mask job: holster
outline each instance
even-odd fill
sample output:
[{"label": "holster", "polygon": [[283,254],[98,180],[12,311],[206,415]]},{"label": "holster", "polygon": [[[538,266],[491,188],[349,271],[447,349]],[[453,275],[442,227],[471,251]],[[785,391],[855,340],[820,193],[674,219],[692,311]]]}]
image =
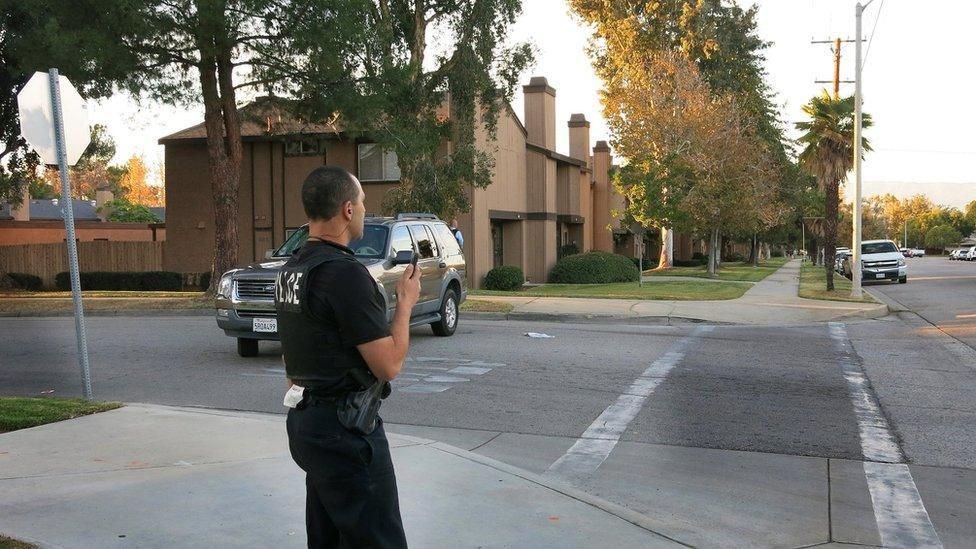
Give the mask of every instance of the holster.
[{"label": "holster", "polygon": [[351,392],[336,401],[337,416],[340,424],[348,430],[363,435],[369,435],[377,426],[378,414],[382,401],[390,394],[391,388],[389,382],[381,382],[369,371],[359,368],[355,368],[349,371],[349,376],[351,376],[363,390]]}]

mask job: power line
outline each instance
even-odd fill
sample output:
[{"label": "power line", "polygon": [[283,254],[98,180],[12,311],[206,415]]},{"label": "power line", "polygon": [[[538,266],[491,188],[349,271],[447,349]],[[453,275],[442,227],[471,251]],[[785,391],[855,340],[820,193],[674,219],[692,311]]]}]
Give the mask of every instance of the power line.
[{"label": "power line", "polygon": [[876,30],[878,22],[880,18],[884,5],[884,0],[881,1],[875,21],[874,25],[870,34],[864,57],[862,61],[861,71],[863,72],[866,64]]}]

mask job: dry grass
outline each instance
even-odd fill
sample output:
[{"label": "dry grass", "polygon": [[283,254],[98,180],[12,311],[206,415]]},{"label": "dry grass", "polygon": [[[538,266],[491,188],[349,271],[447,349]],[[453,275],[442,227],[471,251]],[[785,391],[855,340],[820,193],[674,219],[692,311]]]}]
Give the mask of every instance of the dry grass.
[{"label": "dry grass", "polygon": [[814,266],[809,261],[804,261],[801,267],[800,282],[798,292],[798,297],[810,299],[870,303],[877,303],[866,291],[860,300],[851,297],[851,281],[836,272],[834,276],[834,290],[827,292],[826,287],[826,275],[823,265]]},{"label": "dry grass", "polygon": [[[171,297],[102,297],[93,296],[83,297],[83,306],[85,311],[116,311],[209,309],[213,307],[213,298],[205,297],[203,293],[195,292],[192,297],[177,296]],[[54,296],[42,297],[29,296],[12,298],[7,296],[0,296],[0,315],[36,314],[69,312],[73,310],[73,303],[69,293],[67,297]]]},{"label": "dry grass", "polygon": [[508,313],[512,311],[514,307],[512,304],[504,302],[498,301],[467,299],[461,306],[460,310],[464,312],[481,312],[504,313]]}]

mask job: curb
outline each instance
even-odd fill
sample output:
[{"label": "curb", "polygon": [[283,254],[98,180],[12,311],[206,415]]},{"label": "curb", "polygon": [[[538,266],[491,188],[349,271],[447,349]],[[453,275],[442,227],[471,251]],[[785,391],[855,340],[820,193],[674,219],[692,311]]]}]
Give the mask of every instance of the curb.
[{"label": "curb", "polygon": [[629,316],[566,314],[523,312],[501,313],[468,311],[461,313],[461,318],[471,320],[508,321],[525,321],[571,323],[592,324],[611,322],[615,324],[634,325],[665,326],[693,324],[735,325],[731,323],[711,321],[702,319],[679,317],[657,316]]},{"label": "curb", "polygon": [[891,313],[904,312],[911,312],[911,310],[895,300],[886,295],[879,292],[877,293],[873,292],[866,288],[862,287],[862,289],[876,300],[887,306],[887,308]]}]

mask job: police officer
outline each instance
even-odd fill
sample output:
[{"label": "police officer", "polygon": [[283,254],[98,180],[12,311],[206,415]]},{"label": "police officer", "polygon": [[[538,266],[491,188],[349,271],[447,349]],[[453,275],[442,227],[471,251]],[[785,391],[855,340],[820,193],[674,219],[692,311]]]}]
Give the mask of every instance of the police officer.
[{"label": "police officer", "polygon": [[338,420],[335,401],[363,387],[349,374],[354,369],[368,370],[379,381],[389,381],[397,377],[408,349],[410,313],[419,298],[420,271],[409,264],[396,286],[397,308],[391,326],[387,322],[384,300],[373,278],[348,246],[364,235],[365,195],[358,180],[341,167],[328,166],[315,169],[302,184],[302,201],[309,223],[309,240],[283,267],[276,285],[276,309],[288,384],[304,387],[302,402],[288,411],[287,426],[290,450],[294,460],[306,473],[306,524],[309,547],[377,548],[406,547],[390,450],[381,422],[368,436],[347,430]]}]

